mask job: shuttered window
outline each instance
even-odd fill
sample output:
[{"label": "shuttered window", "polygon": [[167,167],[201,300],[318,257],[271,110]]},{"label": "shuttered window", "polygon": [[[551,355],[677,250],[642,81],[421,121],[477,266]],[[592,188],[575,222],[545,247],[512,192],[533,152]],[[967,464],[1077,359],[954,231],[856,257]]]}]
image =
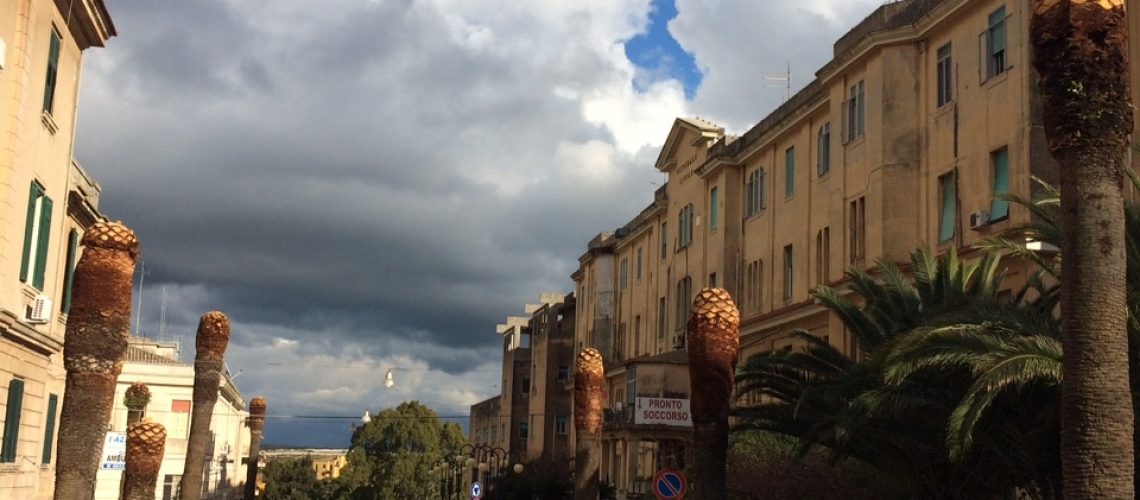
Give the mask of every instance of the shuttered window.
[{"label": "shuttered window", "polygon": [[993,199],[991,207],[990,222],[1007,218],[1009,214],[1009,201],[1000,198],[1009,192],[1009,161],[1007,148],[1003,148],[991,154],[991,162],[993,170]]},{"label": "shuttered window", "polygon": [[24,391],[24,380],[17,378],[12,378],[8,388],[2,443],[0,447],[0,462],[8,463],[16,461],[19,436],[19,431]]},{"label": "shuttered window", "polygon": [[795,187],[795,147],[789,147],[785,152],[785,195],[789,197],[794,195]]},{"label": "shuttered window", "polygon": [[74,274],[78,251],[79,234],[77,230],[71,229],[68,235],[68,249],[63,290],[61,304],[61,312],[65,314],[69,313],[71,303]]},{"label": "shuttered window", "polygon": [[44,286],[44,281],[50,238],[50,233],[52,210],[52,200],[46,196],[44,187],[37,182],[33,181],[30,187],[20,272],[20,280],[25,283],[29,283],[37,289],[42,290]]},{"label": "shuttered window", "polygon": [[52,458],[53,444],[56,420],[56,416],[58,404],[58,396],[50,393],[48,401],[45,429],[43,444],[42,459],[41,463],[45,465],[51,463]]},{"label": "shuttered window", "polygon": [[710,231],[717,230],[719,211],[719,195],[717,187],[713,187],[710,192],[710,201],[709,214],[710,222],[709,221]]},{"label": "shuttered window", "polygon": [[53,111],[58,69],[58,62],[61,43],[61,39],[58,31],[53,28],[51,34],[45,81],[45,85],[43,101],[43,110],[49,114]]},{"label": "shuttered window", "polygon": [[956,234],[957,216],[956,183],[956,175],[952,172],[939,177],[940,197],[940,209],[939,242],[944,243],[951,241]]}]

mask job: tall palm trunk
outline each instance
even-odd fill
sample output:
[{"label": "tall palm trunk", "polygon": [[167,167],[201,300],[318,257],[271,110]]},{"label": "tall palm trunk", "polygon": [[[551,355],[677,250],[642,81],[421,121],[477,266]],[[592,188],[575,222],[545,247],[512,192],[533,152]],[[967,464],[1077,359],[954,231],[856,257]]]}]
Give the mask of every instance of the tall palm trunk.
[{"label": "tall palm trunk", "polygon": [[85,232],[81,242],[86,248],[75,269],[73,285],[73,297],[66,332],[64,351],[64,364],[67,371],[64,400],[61,411],[54,499],[59,500],[88,500],[92,498],[106,430],[114,402],[115,388],[127,346],[130,323],[132,288],[132,278],[139,253],[139,243],[133,232],[118,222],[105,223],[99,222]]},{"label": "tall palm trunk", "polygon": [[605,398],[605,380],[603,358],[600,352],[593,348],[587,348],[579,353],[575,364],[574,385],[574,404],[576,439],[574,487],[574,500],[596,500],[599,495],[599,472],[601,460],[600,442],[603,425],[603,409]]},{"label": "tall palm trunk", "polygon": [[166,431],[163,425],[151,422],[139,422],[129,426],[127,432],[126,468],[124,476],[124,485],[121,499],[126,500],[151,500],[155,498],[157,477],[163,460],[166,436]]},{"label": "tall palm trunk", "polygon": [[197,500],[201,497],[204,474],[204,464],[211,438],[210,430],[212,415],[219,391],[224,354],[230,337],[230,322],[226,315],[218,311],[211,311],[201,317],[196,336],[195,374],[192,401],[192,417],[183,474],[181,481],[181,500]]},{"label": "tall palm trunk", "polygon": [[151,395],[148,386],[141,382],[135,382],[125,390],[124,404],[128,409],[127,425],[129,426],[136,423],[141,422],[145,414],[145,410],[151,399]]},{"label": "tall palm trunk", "polygon": [[1133,410],[1128,375],[1125,294],[1125,242],[1122,188],[1126,155],[1133,124],[1128,82],[1127,25],[1123,0],[1034,0],[1030,29],[1044,106],[1044,123],[1050,151],[1059,162],[1062,212],[1062,340],[1063,344],[1062,431],[1063,480],[1066,499],[1134,498]]},{"label": "tall palm trunk", "polygon": [[250,430],[250,445],[247,463],[247,473],[244,488],[244,499],[249,500],[255,499],[259,460],[260,444],[267,407],[266,398],[257,395],[249,403],[249,417],[247,423]]},{"label": "tall palm trunk", "polygon": [[739,312],[728,292],[718,288],[705,288],[695,297],[691,315],[687,325],[687,339],[691,388],[691,408],[693,423],[694,460],[692,466],[692,491],[695,499],[726,499],[726,474],[728,443],[728,422],[730,402],[735,382],[735,369],[739,348]]}]

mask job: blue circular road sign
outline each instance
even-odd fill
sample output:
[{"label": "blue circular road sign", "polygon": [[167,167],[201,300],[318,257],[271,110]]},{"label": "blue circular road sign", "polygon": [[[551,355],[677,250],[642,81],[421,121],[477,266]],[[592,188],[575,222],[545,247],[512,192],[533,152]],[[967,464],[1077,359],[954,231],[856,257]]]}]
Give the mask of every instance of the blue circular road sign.
[{"label": "blue circular road sign", "polygon": [[655,475],[653,481],[653,491],[658,500],[678,500],[684,498],[687,488],[687,482],[685,476],[680,471],[672,469],[661,469]]}]

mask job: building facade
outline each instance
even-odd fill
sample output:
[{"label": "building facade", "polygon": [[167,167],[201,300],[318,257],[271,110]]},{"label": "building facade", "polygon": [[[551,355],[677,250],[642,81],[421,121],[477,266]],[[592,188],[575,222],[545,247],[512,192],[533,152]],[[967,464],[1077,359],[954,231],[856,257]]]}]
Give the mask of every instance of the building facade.
[{"label": "building facade", "polygon": [[54,490],[54,449],[65,378],[61,352],[69,307],[72,270],[81,250],[78,245],[83,230],[102,218],[97,209],[100,188],[73,159],[77,99],[83,54],[90,47],[101,47],[117,33],[102,0],[51,1],[47,0],[0,1],[0,399],[3,433],[0,439],[0,499],[50,499]]},{"label": "building facade", "polygon": [[[846,268],[870,269],[881,258],[905,264],[912,250],[924,245],[941,253],[954,249],[972,259],[972,245],[1030,219],[1026,210],[995,198],[1002,193],[1031,197],[1031,176],[1056,181],[1056,165],[1045,148],[1039,98],[1029,52],[1029,3],[994,0],[903,0],[882,5],[835,43],[833,57],[807,86],[741,136],[728,135],[722,128],[701,119],[676,119],[654,166],[668,177],[651,204],[624,226],[591,239],[573,277],[579,301],[575,347],[596,346],[606,358],[609,416],[603,438],[602,478],[627,494],[643,492],[645,480],[659,468],[683,466],[689,431],[680,425],[638,422],[637,404],[655,397],[686,406],[689,393],[684,331],[692,299],[703,286],[730,290],[742,314],[741,359],[799,345],[790,332],[803,329],[852,355],[859,350],[838,319],[812,300],[811,289],[822,283],[843,288]],[[1016,289],[1026,278],[1026,270],[1013,265],[1006,272],[1005,289]]]},{"label": "building facade", "polygon": [[[178,343],[131,337],[126,359],[116,387],[115,404],[110,425],[111,432],[125,433],[128,410],[123,404],[126,389],[134,382],[143,382],[151,391],[151,400],[143,416],[166,427],[167,435],[164,457],[155,494],[155,500],[173,500],[177,498],[185,463],[192,410],[194,365],[180,362]],[[203,498],[225,500],[241,498],[249,452],[250,432],[245,426],[248,414],[244,399],[229,376],[224,374],[211,421],[212,440],[204,466]],[[95,500],[113,500],[119,498],[122,470],[101,470],[97,473]]]}]

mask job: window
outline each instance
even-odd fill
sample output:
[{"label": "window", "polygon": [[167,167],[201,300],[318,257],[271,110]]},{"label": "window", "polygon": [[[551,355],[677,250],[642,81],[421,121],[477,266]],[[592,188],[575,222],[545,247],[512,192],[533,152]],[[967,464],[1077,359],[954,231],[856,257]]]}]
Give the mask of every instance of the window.
[{"label": "window", "polygon": [[660,242],[660,253],[661,259],[665,259],[667,255],[668,251],[668,238],[667,223],[663,221],[661,225]]},{"label": "window", "polygon": [[640,355],[641,350],[640,350],[642,342],[641,333],[641,315],[635,315],[634,322],[634,339],[632,349],[632,353],[634,357]]},{"label": "window", "polygon": [[24,391],[24,380],[17,378],[12,378],[8,386],[5,417],[2,440],[0,448],[0,462],[7,463],[15,462],[17,458],[20,424]]},{"label": "window", "polygon": [[784,290],[784,300],[786,301],[791,300],[793,295],[794,269],[794,250],[792,245],[788,245],[784,247],[784,282],[783,286]]},{"label": "window", "polygon": [[621,322],[618,326],[617,332],[613,339],[613,348],[614,358],[616,361],[620,361],[624,360],[625,345],[626,337],[626,322]]},{"label": "window", "polygon": [[171,405],[170,423],[168,437],[172,439],[188,439],[191,405],[191,400],[172,400]]},{"label": "window", "polygon": [[52,208],[52,200],[46,196],[44,187],[37,182],[33,181],[30,188],[20,275],[21,282],[29,283],[38,290],[42,290],[44,286],[45,271],[47,263],[47,254],[49,249]]},{"label": "window", "polygon": [[659,343],[663,342],[666,336],[667,326],[666,297],[660,297],[658,303],[658,327],[657,336]]},{"label": "window", "polygon": [[41,464],[46,465],[51,463],[57,411],[58,405],[58,396],[55,394],[50,394],[48,400],[46,412],[46,417]]},{"label": "window", "polygon": [[714,273],[710,273],[708,279],[708,287],[712,288],[716,288],[717,286],[717,275],[714,271]]},{"label": "window", "polygon": [[1009,214],[1009,201],[1000,198],[1009,192],[1009,167],[1008,148],[1003,148],[991,153],[991,163],[993,170],[993,200],[991,205],[990,222],[1006,219]]},{"label": "window", "polygon": [[866,222],[865,211],[865,197],[861,197],[850,202],[849,215],[849,223],[850,264],[856,264],[862,262],[865,257]]},{"label": "window", "polygon": [[179,498],[180,496],[181,475],[172,475],[168,474],[164,476],[162,500],[173,500]]},{"label": "window", "polygon": [[864,136],[865,112],[865,82],[861,79],[859,82],[851,86],[849,92],[849,97],[845,104],[843,110],[846,116],[846,132],[844,136],[847,143]]},{"label": "window", "polygon": [[786,149],[785,154],[785,193],[786,197],[794,196],[795,184],[795,150],[794,146]]},{"label": "window", "polygon": [[1003,73],[1008,69],[1006,57],[1006,11],[1004,6],[989,14],[988,21],[988,27],[984,34],[985,40],[985,81]]},{"label": "window", "polygon": [[824,284],[828,283],[830,257],[829,256],[830,238],[829,227],[825,227],[818,231],[816,241],[816,252],[817,258],[816,267],[817,283]]},{"label": "window", "polygon": [[530,394],[531,386],[531,381],[530,377],[523,376],[521,382],[521,394],[525,397]]},{"label": "window", "polygon": [[568,428],[567,424],[568,418],[566,415],[557,415],[555,418],[555,433],[558,435],[566,435]]},{"label": "window", "polygon": [[690,299],[691,287],[691,278],[687,276],[678,281],[677,287],[676,304],[676,321],[677,329],[681,329],[687,322],[689,316],[691,305]]},{"label": "window", "polygon": [[750,311],[759,311],[761,307],[762,273],[762,260],[758,259],[748,264],[745,279],[745,308]]},{"label": "window", "polygon": [[634,409],[636,401],[636,384],[637,379],[636,372],[636,367],[631,366],[627,369],[626,376],[626,388],[627,406]]},{"label": "window", "polygon": [[940,107],[952,101],[953,97],[952,58],[951,43],[947,43],[941,47],[937,51],[936,84],[937,106]]},{"label": "window", "polygon": [[715,231],[717,228],[719,211],[718,202],[718,187],[713,187],[710,191],[709,198],[710,202],[709,211],[709,223],[710,231]]},{"label": "window", "polygon": [[939,221],[939,243],[946,243],[952,240],[956,233],[957,219],[956,176],[953,171],[938,178],[940,198]]},{"label": "window", "polygon": [[679,220],[678,249],[686,247],[692,243],[694,222],[694,209],[692,203],[683,207],[679,215]]},{"label": "window", "polygon": [[830,123],[828,122],[820,127],[817,136],[817,176],[822,177],[828,173],[830,169]]},{"label": "window", "polygon": [[636,278],[639,283],[642,279],[643,271],[643,247],[638,247],[636,253]]},{"label": "window", "polygon": [[68,245],[65,274],[61,299],[60,311],[64,314],[68,314],[70,309],[75,266],[78,256],[78,250],[79,234],[77,230],[71,229],[68,235]]},{"label": "window", "polygon": [[620,262],[619,269],[619,278],[620,290],[626,290],[628,287],[628,258],[623,258]]},{"label": "window", "polygon": [[765,172],[762,167],[749,174],[745,188],[746,194],[746,217],[754,215],[758,213],[765,208],[764,190]]},{"label": "window", "polygon": [[61,40],[59,32],[53,27],[51,34],[45,81],[45,85],[43,103],[43,110],[51,115],[53,108],[57,79],[59,52],[60,54]]},{"label": "window", "polygon": [[557,381],[560,383],[566,383],[569,379],[569,366],[565,364],[559,364],[557,370]]},{"label": "window", "polygon": [[519,422],[519,435],[520,439],[524,440],[524,441],[528,439],[529,434],[528,423],[524,422]]}]

